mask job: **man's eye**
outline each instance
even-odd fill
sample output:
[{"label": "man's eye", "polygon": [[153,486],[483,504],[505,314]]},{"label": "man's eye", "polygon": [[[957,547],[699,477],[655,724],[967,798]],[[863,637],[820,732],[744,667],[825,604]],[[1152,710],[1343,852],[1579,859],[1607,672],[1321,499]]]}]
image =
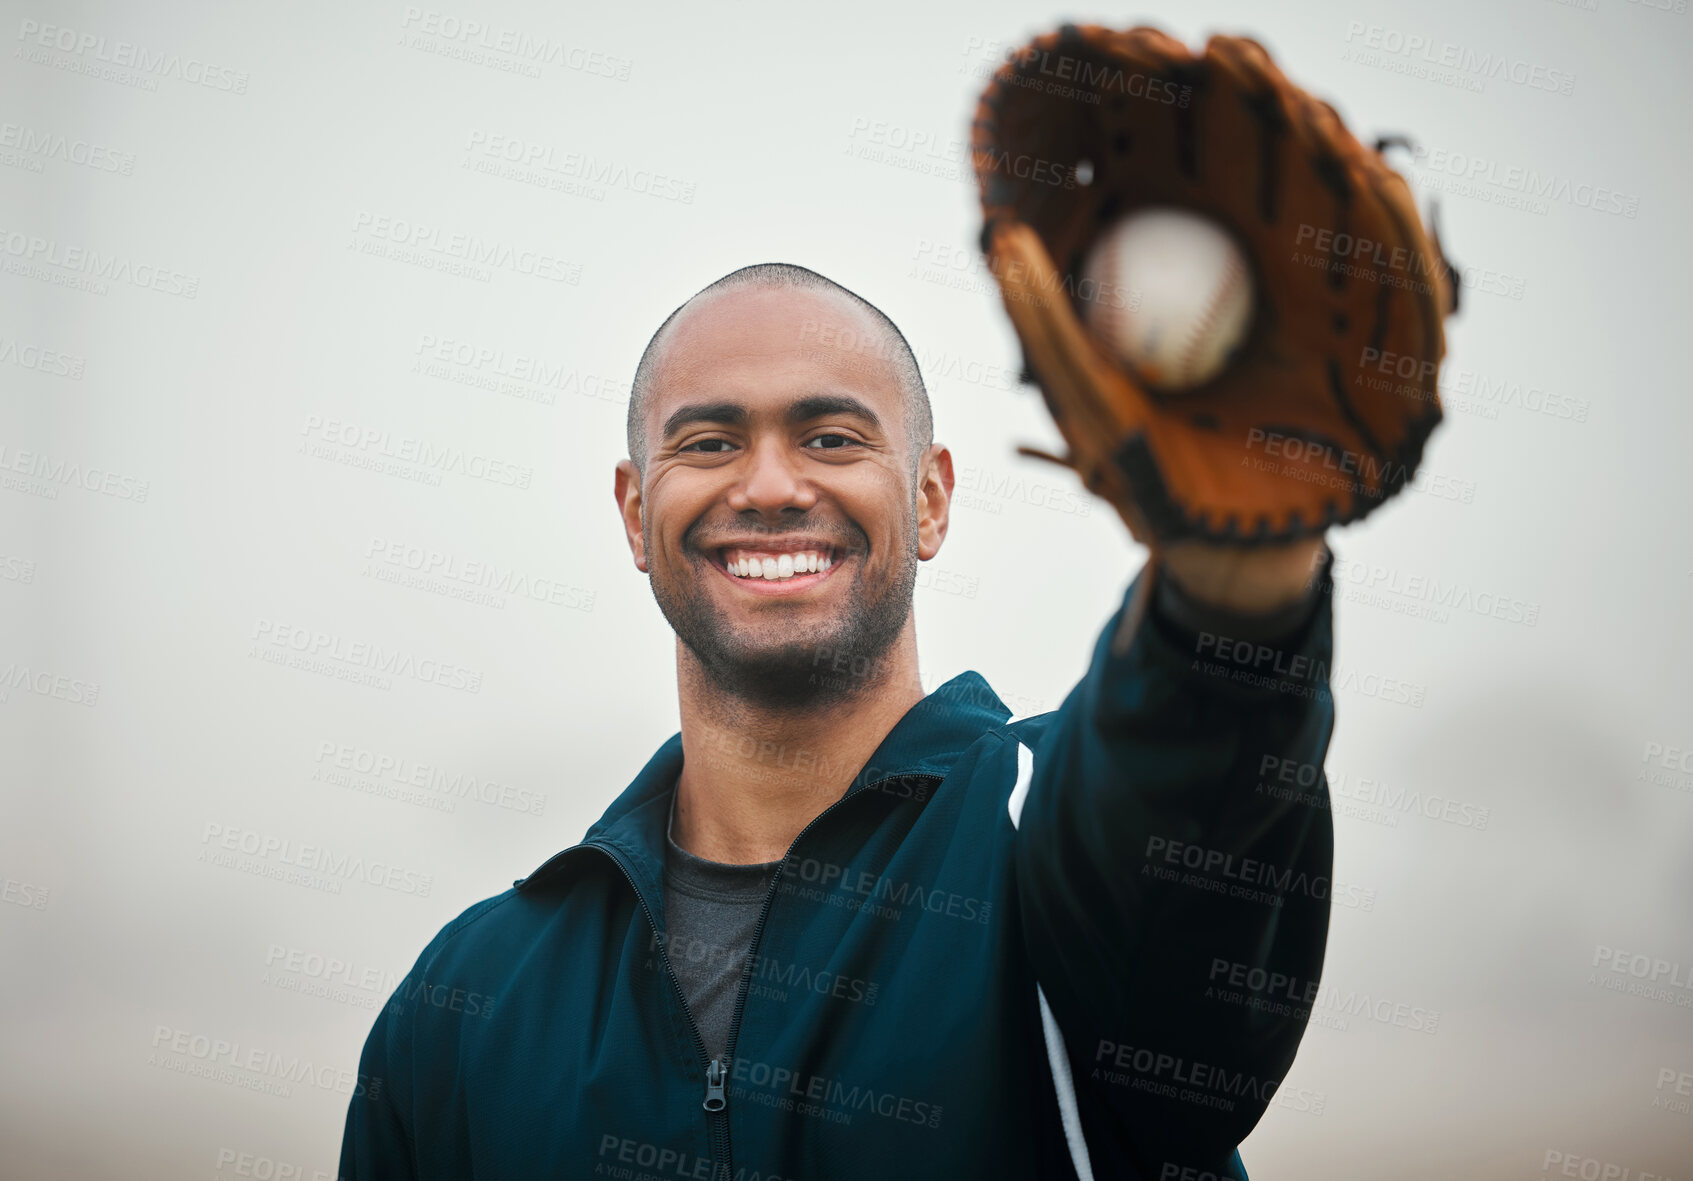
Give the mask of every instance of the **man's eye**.
[{"label": "man's eye", "polygon": [[837,445],[826,445],[818,449],[841,449],[845,446],[855,445],[858,441],[848,436],[836,433],[829,433],[815,437],[807,443],[808,447],[822,440],[839,440]]},{"label": "man's eye", "polygon": [[[717,438],[707,438],[685,445],[679,449],[684,452],[699,448],[707,448],[715,444],[727,448],[729,444],[728,440]],[[709,450],[702,453],[721,453],[714,450]]]}]

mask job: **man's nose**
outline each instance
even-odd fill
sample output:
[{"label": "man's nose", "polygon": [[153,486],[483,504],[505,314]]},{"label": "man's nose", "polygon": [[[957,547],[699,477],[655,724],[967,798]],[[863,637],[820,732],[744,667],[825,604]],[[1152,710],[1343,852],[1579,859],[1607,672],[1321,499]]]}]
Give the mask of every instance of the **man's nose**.
[{"label": "man's nose", "polygon": [[816,502],[816,491],[803,471],[803,457],[795,453],[791,442],[781,439],[765,439],[753,443],[743,466],[743,474],[730,491],[730,507],[738,511],[776,512],[791,507],[806,509]]}]

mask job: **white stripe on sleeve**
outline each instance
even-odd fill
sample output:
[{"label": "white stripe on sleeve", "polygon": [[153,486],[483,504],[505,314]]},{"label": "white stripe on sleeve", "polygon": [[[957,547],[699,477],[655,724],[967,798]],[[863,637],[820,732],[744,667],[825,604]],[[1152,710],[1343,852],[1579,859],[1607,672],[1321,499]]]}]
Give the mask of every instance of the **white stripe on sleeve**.
[{"label": "white stripe on sleeve", "polygon": [[[1037,993],[1048,1060],[1054,1082],[1063,1127],[1073,1166],[1079,1181],[1093,1181],[1091,1162],[1081,1124],[1071,1069],[1062,1035],[1042,989],[1037,985]],[[1021,814],[1032,781],[1033,769],[1033,751],[1019,740],[1017,781],[1008,799],[1008,811],[1014,828],[1019,827]]]}]

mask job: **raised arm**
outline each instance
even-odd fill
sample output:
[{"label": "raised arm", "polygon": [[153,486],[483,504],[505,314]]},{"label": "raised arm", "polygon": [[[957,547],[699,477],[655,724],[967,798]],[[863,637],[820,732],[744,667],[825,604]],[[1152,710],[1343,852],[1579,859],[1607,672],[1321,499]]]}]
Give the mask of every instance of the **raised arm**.
[{"label": "raised arm", "polygon": [[1327,932],[1333,837],[1322,766],[1335,717],[1327,678],[1332,649],[1330,583],[1325,561],[1305,594],[1285,573],[1309,569],[1309,550],[1301,558],[1273,557],[1215,568],[1180,566],[1210,598],[1184,592],[1159,560],[1142,570],[1097,641],[1087,672],[1060,708],[1029,732],[1027,792],[1013,803],[1022,929],[1046,1006],[1062,1035],[1092,1175],[1173,1178],[1244,1176],[1234,1149],[1261,1117],[1293,1060],[1305,1027],[1309,1006],[1279,1002],[1268,981],[1315,993]]}]

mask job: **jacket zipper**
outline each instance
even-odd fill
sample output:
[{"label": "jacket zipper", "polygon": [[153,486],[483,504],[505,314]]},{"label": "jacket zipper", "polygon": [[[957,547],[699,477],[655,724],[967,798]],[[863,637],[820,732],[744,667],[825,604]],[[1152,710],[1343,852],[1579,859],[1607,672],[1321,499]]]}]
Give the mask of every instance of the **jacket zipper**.
[{"label": "jacket zipper", "polygon": [[811,829],[848,800],[883,784],[896,781],[921,779],[937,785],[944,780],[942,776],[930,774],[891,775],[865,785],[859,792],[846,795],[832,804],[805,826],[790,845],[773,874],[754,932],[736,999],[725,1054],[732,1063],[747,996],[748,985],[757,960],[757,953],[766,921],[779,885],[783,869],[794,848]]},{"label": "jacket zipper", "polygon": [[703,1064],[706,1081],[705,1095],[702,1106],[708,1114],[709,1133],[712,1145],[711,1179],[733,1175],[730,1163],[726,1089],[726,1068],[722,1060],[710,1059],[702,1036],[689,1008],[679,982],[671,966],[663,942],[656,939],[658,929],[650,908],[635,883],[634,878],[619,853],[609,846],[596,842],[584,842],[583,847],[591,847],[603,852],[618,868],[625,877],[654,935],[660,959],[693,1037],[699,1061]]},{"label": "jacket zipper", "polygon": [[[938,785],[945,777],[927,773],[888,776],[865,785],[857,792],[846,794],[818,814],[796,836],[773,873],[750,944],[734,1007],[724,1059],[709,1058],[708,1052],[662,943],[657,949],[694,1039],[700,1060],[705,1066],[706,1087],[702,1107],[707,1113],[713,1149],[711,1179],[729,1179],[733,1173],[727,1114],[727,1064],[732,1063],[747,996],[747,987],[757,959],[757,952],[784,867],[794,848],[810,830],[849,799],[896,780],[922,780]],[[608,856],[624,875],[656,939],[657,924],[621,855],[608,845],[588,840],[582,847],[593,847]]]}]

